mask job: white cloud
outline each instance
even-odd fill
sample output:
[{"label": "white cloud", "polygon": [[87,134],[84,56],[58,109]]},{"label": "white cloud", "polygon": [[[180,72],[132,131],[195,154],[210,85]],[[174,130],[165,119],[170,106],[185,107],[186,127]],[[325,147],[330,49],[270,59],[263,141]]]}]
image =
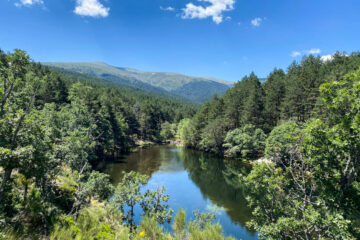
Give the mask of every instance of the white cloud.
[{"label": "white cloud", "polygon": [[333,59],[333,56],[330,54],[328,55],[321,56],[321,59],[323,62],[330,61]]},{"label": "white cloud", "polygon": [[301,55],[301,53],[297,51],[293,51],[291,54],[292,57],[296,57]]},{"label": "white cloud", "polygon": [[333,60],[335,56],[350,56],[344,52],[343,53],[337,52],[331,55],[331,54],[321,56],[320,59],[324,62]]},{"label": "white cloud", "polygon": [[43,0],[19,0],[19,2],[16,2],[15,5],[17,7],[25,6],[29,6],[37,4],[42,4],[44,3]]},{"label": "white cloud", "polygon": [[259,17],[256,18],[255,17],[252,21],[251,19],[251,24],[256,27],[259,27],[260,26],[263,19]]},{"label": "white cloud", "polygon": [[320,54],[321,52],[322,51],[318,48],[313,48],[309,50],[297,51],[293,51],[291,54],[292,57],[297,57],[303,54]]},{"label": "white cloud", "polygon": [[225,11],[229,11],[234,9],[235,0],[197,0],[200,2],[207,2],[211,4],[211,5],[205,7],[203,6],[195,5],[191,3],[186,4],[186,6],[183,10],[183,13],[182,18],[187,19],[196,19],[194,18],[204,19],[210,17],[211,17],[213,21],[217,24],[221,23],[223,20],[223,12]]},{"label": "white cloud", "polygon": [[312,49],[304,51],[305,53],[312,54],[317,54],[321,53],[321,50],[317,48],[313,49]]},{"label": "white cloud", "polygon": [[98,1],[100,0],[76,0],[76,6],[74,10],[74,13],[78,15],[84,16],[95,17],[107,17],[109,14],[110,8],[103,7],[105,6]]},{"label": "white cloud", "polygon": [[175,11],[175,9],[174,8],[170,6],[168,7],[164,7],[160,6],[160,9],[164,11]]}]

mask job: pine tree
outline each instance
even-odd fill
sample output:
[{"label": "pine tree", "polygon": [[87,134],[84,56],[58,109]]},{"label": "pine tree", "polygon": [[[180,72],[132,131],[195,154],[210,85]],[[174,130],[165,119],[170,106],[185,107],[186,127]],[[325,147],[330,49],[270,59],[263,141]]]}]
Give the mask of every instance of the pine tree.
[{"label": "pine tree", "polygon": [[283,70],[279,69],[275,69],[268,77],[266,81],[263,86],[265,95],[264,102],[264,113],[266,125],[264,126],[264,130],[270,131],[274,127],[276,126],[281,117],[281,108],[285,95],[285,74]]}]

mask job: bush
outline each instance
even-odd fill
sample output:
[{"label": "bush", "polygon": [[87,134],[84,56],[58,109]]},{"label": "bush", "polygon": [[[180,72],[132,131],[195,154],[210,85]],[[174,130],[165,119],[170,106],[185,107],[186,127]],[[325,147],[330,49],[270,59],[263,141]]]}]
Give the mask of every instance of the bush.
[{"label": "bush", "polygon": [[200,149],[208,152],[212,152],[218,154],[222,154],[223,152],[223,145],[224,139],[226,135],[226,127],[223,119],[216,119],[207,125],[203,130],[202,135],[201,133]]},{"label": "bush", "polygon": [[233,157],[243,157],[245,158],[252,157],[252,158],[260,156],[264,150],[265,146],[265,142],[266,136],[264,132],[260,129],[256,129],[254,125],[248,124],[243,127],[228,132],[225,139],[223,146],[225,150],[225,155]]},{"label": "bush", "polygon": [[163,122],[165,123],[161,124],[161,130],[160,135],[161,139],[165,140],[170,139],[175,137],[175,134],[176,124],[171,124],[168,122]]},{"label": "bush", "polygon": [[115,239],[124,240],[130,239],[129,229],[122,225],[122,220],[123,216],[121,212],[116,208],[109,204],[107,205],[94,201],[93,201],[90,206],[81,210],[78,217],[76,222],[71,216],[63,216],[62,221],[58,223],[53,231],[50,236],[50,240],[85,239],[93,240],[102,239]]},{"label": "bush", "polygon": [[271,132],[266,140],[265,155],[268,159],[269,158],[284,160],[289,158],[289,154],[291,149],[297,144],[301,141],[302,135],[302,130],[300,126],[297,122],[293,121],[288,121],[274,128]]},{"label": "bush", "polygon": [[183,119],[179,122],[177,130],[177,134],[182,141],[185,147],[191,147],[195,146],[196,142],[194,132],[195,132],[195,128],[191,120],[192,119],[186,118],[184,119]]}]

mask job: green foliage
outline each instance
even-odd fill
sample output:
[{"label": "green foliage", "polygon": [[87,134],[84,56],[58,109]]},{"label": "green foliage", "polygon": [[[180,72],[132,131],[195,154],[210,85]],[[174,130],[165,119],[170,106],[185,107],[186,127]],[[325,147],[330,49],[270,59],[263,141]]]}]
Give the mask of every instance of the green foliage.
[{"label": "green foliage", "polygon": [[[116,189],[115,193],[111,200],[120,210],[120,211],[124,213],[124,220],[129,226],[133,230],[136,226],[134,220],[134,207],[139,204],[143,201],[144,197],[143,193],[140,192],[141,186],[145,185],[149,178],[145,175],[140,174],[132,171],[128,173],[124,173],[122,180],[118,185]],[[126,206],[130,210],[126,211]]]},{"label": "green foliage", "polygon": [[161,239],[206,240],[210,239],[221,240],[232,240],[233,238],[225,238],[222,233],[222,227],[218,224],[212,224],[209,218],[208,219],[209,214],[202,213],[198,213],[197,217],[189,222],[188,226],[186,226],[185,219],[185,212],[181,211],[176,215],[175,219],[179,219],[180,216],[182,223],[175,223],[181,228],[176,228],[175,233],[168,233],[164,231],[163,227],[159,225],[155,218],[145,216],[142,220],[136,232],[130,233],[129,229],[121,224],[121,213],[110,205],[103,206],[98,203],[95,203],[90,206],[82,210],[76,222],[72,217],[63,217],[62,221],[56,225],[50,236],[51,240],[73,239],[116,240],[127,240],[131,239],[138,240],[146,240]]},{"label": "green foliage", "polygon": [[72,213],[77,214],[77,211],[83,207],[90,202],[91,198],[96,198],[100,200],[106,200],[113,192],[113,187],[111,184],[107,175],[94,171],[92,171],[87,178],[83,179],[80,173],[78,180],[77,178],[78,185],[77,189],[75,193],[75,201],[73,205]]},{"label": "green foliage", "polygon": [[185,234],[186,222],[186,211],[182,209],[179,209],[177,213],[174,218],[174,221],[172,227],[174,231],[175,237],[180,239],[184,238]]},{"label": "green foliage", "polygon": [[270,73],[266,81],[263,85],[264,93],[265,97],[264,102],[265,102],[264,109],[264,113],[266,121],[264,125],[264,129],[268,131],[272,128],[275,127],[281,118],[281,111],[285,96],[286,90],[285,74],[283,70],[279,69],[274,69],[274,71]]},{"label": "green foliage", "polygon": [[166,223],[164,222],[170,223],[171,221],[173,210],[168,208],[170,207],[169,206],[165,204],[169,199],[169,195],[164,195],[165,189],[166,191],[165,187],[161,187],[154,191],[151,191],[147,190],[143,196],[143,200],[140,204],[145,214],[146,215],[150,217],[155,219],[158,223]]},{"label": "green foliage", "polygon": [[[7,238],[22,238],[22,236],[29,235],[36,239],[48,236],[49,232],[59,220],[59,216],[63,215],[76,220],[74,224],[81,230],[77,232],[59,224],[59,229],[67,236],[60,239],[69,239],[75,233],[82,237],[87,228],[79,226],[78,220],[94,199],[104,202],[114,191],[107,175],[91,170],[99,162],[114,159],[134,146],[136,140],[141,138],[148,139],[158,138],[160,131],[160,122],[168,122],[174,129],[174,122],[179,121],[182,116],[193,116],[194,105],[176,99],[163,96],[159,97],[130,88],[129,91],[123,91],[119,88],[113,89],[104,81],[79,74],[68,74],[62,75],[39,64],[33,63],[24,51],[16,50],[12,53],[0,52],[0,192],[1,230]],[[157,221],[169,221],[166,207],[156,204],[168,200],[161,190],[153,195],[149,193],[147,197],[148,209],[155,209]],[[110,230],[108,223],[102,223],[89,239],[103,239],[117,237],[113,226]]]},{"label": "green foliage", "polygon": [[315,119],[308,123],[306,129],[302,132],[296,123],[289,122],[273,130],[271,138],[267,143],[267,154],[274,159],[274,163],[268,164],[256,164],[250,174],[244,178],[249,190],[249,203],[254,209],[253,213],[254,218],[250,225],[260,232],[262,238],[271,239],[292,239],[296,238],[311,239],[358,239],[360,235],[358,219],[359,213],[359,181],[358,176],[360,169],[359,120],[360,98],[360,69],[356,72],[346,75],[344,79],[323,84],[320,89],[322,99],[327,107],[328,114],[326,121]]},{"label": "green foliage", "polygon": [[114,195],[111,200],[124,214],[124,220],[129,226],[132,233],[136,228],[134,220],[134,216],[135,214],[134,209],[136,205],[140,205],[143,210],[143,216],[155,219],[158,223],[171,222],[171,215],[173,211],[165,204],[168,200],[169,196],[163,194],[165,190],[165,187],[160,188],[155,191],[149,191],[149,190],[144,193],[140,191],[142,186],[146,184],[148,180],[147,176],[132,171],[128,173],[123,173],[124,175],[121,182],[118,185]]},{"label": "green foliage", "polygon": [[217,153],[218,154],[223,152],[223,146],[222,146],[224,139],[226,135],[226,127],[223,120],[221,119],[216,119],[208,124],[203,130],[202,134],[201,135],[201,140],[199,144],[201,150],[209,152]]},{"label": "green foliage", "polygon": [[177,133],[180,138],[183,142],[184,146],[189,147],[194,145],[195,144],[194,133],[194,127],[192,122],[191,119],[185,118],[180,121],[178,125]]},{"label": "green foliage", "polygon": [[156,220],[153,218],[145,217],[142,221],[139,227],[138,239],[144,239],[148,240],[157,239],[165,239],[188,240],[233,240],[233,237],[224,237],[222,228],[220,224],[212,224],[211,222],[214,218],[213,214],[195,212],[195,219],[188,221],[190,222],[186,225],[185,221],[186,215],[184,210],[180,210],[175,217],[175,221],[173,225],[174,232],[173,234],[164,232],[162,227],[158,226]]},{"label": "green foliage", "polygon": [[348,56],[345,54],[337,53],[331,61],[322,61],[320,57],[308,56],[304,57],[300,63],[295,62],[290,65],[286,73],[281,69],[274,69],[262,85],[256,75],[252,73],[238,82],[221,97],[216,96],[204,103],[201,108],[186,127],[182,127],[183,136],[179,135],[184,140],[185,146],[198,149],[222,154],[226,153],[222,147],[224,143],[225,137],[228,132],[242,127],[247,124],[251,124],[267,133],[282,122],[291,120],[303,123],[314,117],[326,118],[329,110],[326,109],[325,103],[321,101],[319,88],[321,84],[335,80],[339,81],[344,79],[343,75],[357,69],[360,64],[360,53],[354,53]]},{"label": "green foliage", "polygon": [[62,220],[56,225],[54,229],[51,233],[49,238],[55,240],[79,239],[108,240],[126,240],[130,239],[129,231],[126,227],[121,224],[122,215],[117,209],[110,205],[103,205],[97,202],[93,202],[90,206],[81,210],[76,220],[76,222],[72,217],[64,216]]},{"label": "green foliage", "polygon": [[[348,55],[337,53],[332,61],[322,62],[319,57],[307,56],[299,63],[293,63],[285,74],[280,70],[274,70],[263,85],[253,73],[239,82],[222,97],[215,96],[203,105],[191,120],[196,107],[180,100],[143,92],[85,75],[63,71],[64,76],[38,64],[33,63],[25,52],[16,50],[7,54],[0,51],[0,169],[1,175],[0,194],[1,238],[10,239],[28,238],[73,239],[88,239],[171,238],[158,224],[170,221],[172,212],[165,203],[169,200],[163,188],[153,191],[141,192],[141,187],[147,183],[147,177],[134,173],[125,174],[112,199],[114,206],[105,201],[114,191],[108,177],[91,169],[100,162],[114,159],[134,146],[136,141],[173,137],[175,133],[175,123],[179,121],[177,132],[186,146],[220,154],[247,157],[259,157],[264,149],[265,132],[271,132],[267,140],[265,154],[273,163],[256,164],[249,175],[243,178],[248,190],[248,201],[254,209],[252,225],[264,238],[275,239],[360,239],[360,185],[358,177],[360,173],[360,86],[360,71],[348,74],[360,65],[360,53]],[[211,223],[212,216],[196,213],[195,219],[186,224],[185,213],[180,211],[174,222],[174,239],[224,239],[221,226]],[[142,224],[143,232],[137,232],[134,220],[134,205],[142,207],[144,220]],[[209,167],[203,159],[199,158],[195,179],[201,177],[212,178],[199,171]],[[224,168],[224,175],[236,175],[231,184],[240,179],[240,174]],[[123,220],[129,226],[122,226]]]},{"label": "green foliage", "polygon": [[233,157],[241,157],[245,158],[250,157],[256,157],[260,155],[264,151],[266,135],[261,129],[256,129],[252,124],[247,124],[242,127],[228,132],[224,141],[223,147],[225,148],[225,155]]},{"label": "green foliage", "polygon": [[[322,98],[326,105],[329,113],[327,121],[314,120],[308,126],[304,141],[304,151],[309,159],[309,163],[313,168],[314,175],[317,179],[321,179],[322,188],[326,194],[324,198],[336,209],[339,207],[332,202],[339,203],[346,219],[354,221],[357,219],[356,215],[359,214],[359,198],[358,179],[360,168],[360,119],[360,97],[360,69],[353,73],[346,75],[344,79],[340,81],[335,81],[323,85],[320,89]],[[357,229],[357,234],[359,234],[359,229]],[[326,178],[322,177],[326,174]]]},{"label": "green foliage", "polygon": [[292,239],[296,238],[341,239],[355,239],[349,231],[350,220],[345,220],[341,210],[334,211],[328,205],[317,191],[313,176],[308,166],[302,163],[296,164],[292,162],[291,166],[284,169],[276,167],[275,164],[269,164],[264,163],[256,165],[249,175],[244,180],[248,186],[249,192],[248,202],[254,208],[253,213],[254,219],[248,225],[260,232],[260,237],[266,239]]},{"label": "green foliage", "polygon": [[208,223],[211,223],[216,218],[214,213],[206,212],[199,212],[199,210],[195,210],[193,213],[195,217],[195,219],[189,222],[190,228],[193,228],[204,229]]},{"label": "green foliage", "polygon": [[288,121],[274,128],[271,132],[266,140],[265,156],[268,158],[283,159],[281,160],[289,159],[291,149],[297,144],[299,144],[303,136],[302,131],[300,124],[294,121]]},{"label": "green foliage", "polygon": [[152,218],[148,216],[145,216],[142,220],[139,226],[140,233],[139,234],[140,239],[153,240],[151,239],[168,240],[170,235],[166,234],[161,226],[159,226],[155,218]]},{"label": "green foliage", "polygon": [[213,224],[212,225],[212,221],[215,219],[215,215],[212,213],[208,213],[204,212],[200,214],[198,210],[194,212],[195,218],[188,223],[187,230],[189,233],[189,238],[191,239],[202,240],[210,239],[219,240],[230,240],[234,239],[230,237],[226,238],[223,236],[222,231],[223,231],[221,226],[219,223]]},{"label": "green foliage", "polygon": [[181,239],[204,240],[208,239],[221,240],[233,240],[233,237],[225,237],[222,233],[222,228],[220,224],[217,223],[212,225],[212,221],[215,219],[215,215],[212,213],[194,211],[195,218],[190,220],[187,225],[185,221],[186,217],[186,213],[184,210],[180,209],[176,215],[172,227],[174,231],[174,239]]},{"label": "green foliage", "polygon": [[161,124],[161,130],[160,135],[161,139],[167,140],[168,139],[174,138],[176,133],[176,124],[171,124],[168,122],[163,122],[165,123]]},{"label": "green foliage", "polygon": [[114,191],[113,186],[110,182],[109,177],[108,175],[95,171],[91,171],[90,175],[84,184],[83,191],[87,193],[97,197],[100,200],[104,200],[108,198],[113,192]]},{"label": "green foliage", "polygon": [[292,117],[299,121],[304,121],[312,117],[312,112],[316,104],[319,93],[319,88],[322,83],[324,83],[327,72],[324,72],[325,67],[322,67],[328,63],[322,61],[319,57],[315,57],[311,55],[303,58],[300,64],[294,63],[288,67],[288,72],[286,78],[287,83],[286,86],[286,92],[284,100],[283,109],[283,116],[287,119]]},{"label": "green foliage", "polygon": [[222,230],[222,228],[220,224],[213,224],[207,223],[203,229],[196,228],[192,228],[192,226],[189,230],[189,239],[200,240],[205,240],[209,239],[216,240],[234,240],[234,238],[230,237],[224,237]]}]

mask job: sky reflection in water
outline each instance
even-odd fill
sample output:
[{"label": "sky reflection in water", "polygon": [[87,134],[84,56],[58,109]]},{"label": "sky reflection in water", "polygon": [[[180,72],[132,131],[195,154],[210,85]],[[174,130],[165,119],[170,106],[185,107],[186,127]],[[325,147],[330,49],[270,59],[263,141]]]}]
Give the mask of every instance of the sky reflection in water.
[{"label": "sky reflection in water", "polygon": [[[154,190],[161,186],[166,186],[166,194],[171,195],[168,203],[175,212],[180,208],[187,209],[187,218],[193,217],[192,211],[198,209],[201,211],[210,211],[216,213],[216,219],[222,225],[226,235],[231,235],[239,239],[258,239],[256,234],[245,227],[245,222],[251,219],[251,211],[247,206],[243,194],[244,187],[238,179],[237,174],[249,172],[248,166],[237,162],[225,161],[218,157],[192,150],[179,148],[172,146],[155,146],[128,155],[116,163],[111,163],[106,166],[104,171],[111,175],[111,179],[115,185],[122,179],[122,171],[128,172],[132,170],[150,176],[149,182],[143,189],[145,192],[147,189]],[[171,225],[165,224],[165,228],[171,231]],[[137,207],[135,211],[139,212],[141,208]],[[139,222],[139,216],[135,221]]]}]

